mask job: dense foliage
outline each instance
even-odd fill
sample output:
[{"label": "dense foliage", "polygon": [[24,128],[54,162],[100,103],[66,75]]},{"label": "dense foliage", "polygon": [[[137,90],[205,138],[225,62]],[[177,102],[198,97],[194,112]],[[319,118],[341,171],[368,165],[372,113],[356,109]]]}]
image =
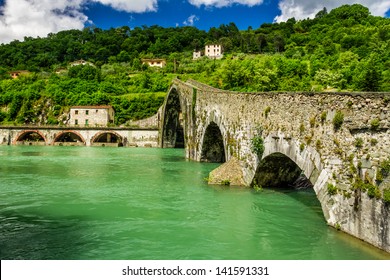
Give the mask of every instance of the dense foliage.
[{"label": "dense foliage", "polygon": [[[8,79],[0,81],[0,107],[7,109],[0,112],[0,122],[7,123],[44,124],[62,124],[67,121],[69,106],[82,105],[104,105],[109,104],[113,106],[116,112],[116,124],[123,124],[127,121],[141,119],[155,114],[163,102],[168,84],[173,77],[147,71],[130,76],[124,72],[120,73],[104,71],[92,66],[77,66],[71,68],[67,74],[61,75],[52,74],[47,77],[37,74],[26,75],[13,80]],[[117,71],[124,70],[128,67],[118,67]]]},{"label": "dense foliage", "polygon": [[[56,123],[64,118],[69,107],[73,105],[88,105],[111,104],[116,108],[117,124],[121,124],[130,119],[139,119],[153,114],[162,103],[163,95],[155,92],[166,92],[173,77],[178,76],[184,79],[190,77],[219,88],[243,91],[390,91],[390,19],[371,16],[369,10],[359,4],[342,6],[329,12],[325,9],[318,12],[315,18],[298,21],[292,18],[282,23],[264,24],[257,29],[239,30],[234,23],[212,28],[207,32],[193,27],[164,28],[157,26],[131,28],[125,27],[107,30],[92,28],[64,31],[41,38],[25,38],[23,42],[15,41],[0,47],[0,122],[33,123]],[[221,61],[204,58],[192,61],[192,51],[202,49],[207,43],[218,43],[223,45],[225,56]],[[141,58],[166,58],[167,66],[162,70],[151,69],[142,65]],[[29,70],[32,74],[12,81],[7,73],[12,70]],[[69,67],[69,63],[82,58],[95,66],[81,66]],[[67,69],[61,74],[54,74],[61,68]]]}]

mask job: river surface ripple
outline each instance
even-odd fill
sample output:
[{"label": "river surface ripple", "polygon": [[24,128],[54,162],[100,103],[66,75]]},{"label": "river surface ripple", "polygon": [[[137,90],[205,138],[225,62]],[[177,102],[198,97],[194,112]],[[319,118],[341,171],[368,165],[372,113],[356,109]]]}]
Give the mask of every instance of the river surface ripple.
[{"label": "river surface ripple", "polygon": [[318,201],[313,191],[278,191],[265,189],[259,192],[246,188],[208,186],[204,179],[217,164],[192,162],[184,159],[184,150],[133,148],[54,147],[32,147],[0,146],[0,259],[85,259],[174,260],[199,259],[203,260],[222,259],[293,259],[298,260],[321,259],[390,259],[389,255],[367,244],[327,226]]}]

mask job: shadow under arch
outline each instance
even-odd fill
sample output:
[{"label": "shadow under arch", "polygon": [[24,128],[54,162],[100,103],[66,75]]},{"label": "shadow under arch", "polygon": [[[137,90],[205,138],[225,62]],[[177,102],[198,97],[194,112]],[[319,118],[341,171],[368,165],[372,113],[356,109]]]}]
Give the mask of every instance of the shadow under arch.
[{"label": "shadow under arch", "polygon": [[14,144],[20,142],[28,142],[33,143],[31,142],[40,143],[46,143],[46,139],[44,135],[40,131],[36,130],[28,130],[20,133],[15,139]]},{"label": "shadow under arch", "polygon": [[283,189],[304,189],[313,188],[313,185],[307,177],[303,174],[303,170],[294,161],[284,154],[279,152],[275,152],[263,158],[259,163],[256,170],[253,180],[252,185],[261,186],[266,188]]},{"label": "shadow under arch", "polygon": [[183,113],[180,100],[179,94],[176,88],[172,87],[167,97],[164,108],[162,128],[162,140],[161,147],[166,148],[185,148],[184,126]]},{"label": "shadow under arch", "polygon": [[77,143],[79,145],[86,145],[86,142],[82,136],[82,135],[77,132],[73,131],[62,131],[64,132],[60,132],[55,138],[53,142],[53,145],[60,145],[64,143],[76,144]]},{"label": "shadow under arch", "polygon": [[209,162],[222,163],[226,161],[225,148],[222,134],[220,129],[218,125],[213,121],[207,126],[205,131],[202,143],[201,156],[201,161],[205,162]]},{"label": "shadow under arch", "polygon": [[327,183],[331,176],[328,169],[324,168],[320,153],[312,147],[308,146],[302,150],[300,142],[292,138],[285,138],[283,134],[277,135],[269,135],[264,140],[264,153],[262,159],[258,162],[254,176],[252,180],[252,186],[260,185],[264,188],[271,187],[278,187],[287,190],[293,190],[301,188],[309,188],[315,192],[317,198],[320,203],[324,217],[328,224],[335,224],[332,220],[331,208],[328,204],[327,187]]},{"label": "shadow under arch", "polygon": [[121,147],[124,145],[122,136],[115,132],[99,132],[101,133],[97,133],[91,140],[91,145],[104,146],[108,145],[109,146],[117,146]]}]

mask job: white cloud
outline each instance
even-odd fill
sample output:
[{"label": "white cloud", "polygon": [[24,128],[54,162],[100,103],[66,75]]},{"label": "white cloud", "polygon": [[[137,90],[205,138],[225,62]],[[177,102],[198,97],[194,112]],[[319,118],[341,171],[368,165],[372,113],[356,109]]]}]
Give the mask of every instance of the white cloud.
[{"label": "white cloud", "polygon": [[189,0],[189,3],[195,6],[199,7],[203,5],[207,7],[211,7],[212,6],[220,8],[221,7],[225,7],[230,6],[234,4],[239,4],[248,6],[253,7],[251,6],[259,5],[263,3],[263,0]]},{"label": "white cloud", "polygon": [[50,33],[55,33],[62,30],[77,29],[82,29],[89,18],[83,13],[83,9],[88,3],[95,2],[110,6],[116,10],[139,13],[149,11],[155,11],[157,8],[157,0],[62,0],[5,0],[3,5],[0,9],[0,43],[7,43],[16,39],[21,40],[25,37],[35,37],[39,36],[43,37]]},{"label": "white cloud", "polygon": [[86,21],[88,20],[86,16],[80,12],[80,8],[82,0],[52,1],[48,0],[6,0],[5,4],[2,8],[0,18],[0,42],[2,43],[11,41],[15,39],[21,39],[25,36],[45,36],[49,33],[66,29],[81,29]]},{"label": "white cloud", "polygon": [[197,22],[199,19],[196,15],[192,15],[188,17],[187,20],[184,21],[183,24],[189,26],[193,26],[196,20]]},{"label": "white cloud", "polygon": [[390,9],[390,0],[327,0],[323,1],[303,0],[281,0],[279,3],[279,9],[281,10],[281,14],[275,17],[275,22],[282,22],[286,21],[290,18],[294,17],[298,20],[299,19],[312,18],[321,10],[325,7],[327,8],[328,12],[333,9],[345,4],[361,4],[369,9],[372,14],[378,16],[384,16],[386,12]]},{"label": "white cloud", "polygon": [[110,6],[115,9],[120,11],[133,12],[139,13],[143,12],[152,11],[156,11],[157,7],[157,0],[91,0],[94,2],[98,2],[104,5]]}]

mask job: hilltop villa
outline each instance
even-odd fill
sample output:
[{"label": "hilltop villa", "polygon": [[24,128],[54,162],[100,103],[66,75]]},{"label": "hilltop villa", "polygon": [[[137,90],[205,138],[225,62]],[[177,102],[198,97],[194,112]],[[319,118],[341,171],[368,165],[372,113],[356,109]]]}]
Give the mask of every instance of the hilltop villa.
[{"label": "hilltop villa", "polygon": [[[221,59],[223,56],[223,52],[222,45],[206,45],[205,47],[204,56],[205,56],[212,59]],[[194,51],[193,54],[193,58],[194,60],[202,57],[202,52],[200,51]]]},{"label": "hilltop villa", "polygon": [[146,64],[151,67],[158,67],[162,68],[166,66],[166,60],[164,59],[143,59],[141,60],[142,64]]}]

